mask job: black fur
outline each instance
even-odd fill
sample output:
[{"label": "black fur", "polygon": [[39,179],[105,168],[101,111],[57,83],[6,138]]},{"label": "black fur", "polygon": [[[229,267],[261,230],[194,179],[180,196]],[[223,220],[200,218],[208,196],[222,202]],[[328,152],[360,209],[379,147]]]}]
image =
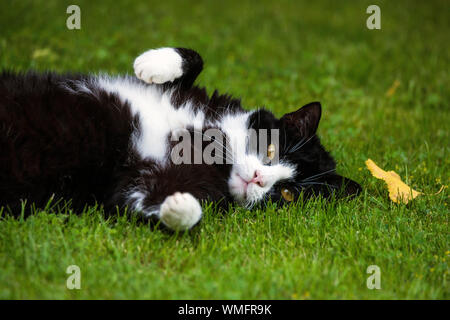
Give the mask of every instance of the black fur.
[{"label": "black fur", "polygon": [[280,156],[280,161],[284,161],[297,164],[298,169],[295,176],[291,179],[277,182],[267,195],[265,200],[270,200],[280,202],[285,202],[281,195],[281,189],[287,188],[295,194],[295,198],[299,197],[302,192],[306,198],[315,195],[321,195],[325,197],[336,196],[350,196],[357,195],[361,190],[360,185],[353,181],[341,176],[336,173],[336,163],[332,157],[321,144],[316,132],[321,116],[321,106],[319,102],[313,102],[305,106],[294,112],[285,115],[280,119],[276,119],[272,113],[266,110],[262,109],[252,115],[251,126],[256,129],[262,128],[267,129],[280,129],[280,144],[279,148]]},{"label": "black fur", "polygon": [[99,92],[98,99],[88,95],[73,95],[59,85],[68,80],[80,80],[83,76],[73,75],[58,75],[51,73],[38,74],[33,72],[22,74],[14,74],[10,72],[3,72],[0,77],[0,205],[8,205],[14,213],[18,212],[21,198],[42,207],[54,193],[56,198],[72,199],[73,205],[77,208],[97,202],[102,203],[108,200],[114,180],[115,173],[121,170],[126,162],[129,151],[129,139],[137,119],[133,119],[127,105],[120,102],[118,98],[105,92]]},{"label": "black fur", "polygon": [[[130,138],[134,130],[139,130],[139,119],[131,113],[129,105],[123,102],[115,95],[94,87],[95,94],[75,92],[76,81],[89,80],[91,76],[76,74],[37,73],[33,72],[19,73],[5,71],[0,74],[0,206],[6,206],[14,214],[19,214],[22,199],[39,207],[46,204],[50,197],[69,199],[76,210],[95,203],[104,204],[109,212],[117,206],[121,208],[128,206],[125,190],[136,188],[145,189],[148,193],[144,205],[149,208],[160,205],[167,196],[177,192],[189,192],[198,199],[214,201],[225,208],[232,200],[228,190],[227,181],[231,169],[231,165],[177,165],[173,164],[163,167],[152,161],[140,158],[130,147]],[[357,194],[360,190],[359,184],[335,174],[335,161],[324,149],[315,133],[320,117],[320,104],[314,103],[296,112],[277,119],[268,111],[261,109],[253,114],[249,125],[253,128],[280,128],[280,159],[298,164],[301,169],[293,179],[279,182],[266,197],[281,202],[280,188],[289,187],[298,194],[303,190],[307,195],[320,194],[328,196],[343,186],[344,195]],[[203,61],[196,52],[188,49],[176,48],[183,59],[183,76],[172,83],[161,84],[161,90],[176,90],[172,102],[178,107],[189,99],[211,119],[218,118],[226,112],[243,112],[240,101],[215,92],[209,97],[205,89],[192,86],[203,67]],[[300,141],[304,145],[294,151]]]}]

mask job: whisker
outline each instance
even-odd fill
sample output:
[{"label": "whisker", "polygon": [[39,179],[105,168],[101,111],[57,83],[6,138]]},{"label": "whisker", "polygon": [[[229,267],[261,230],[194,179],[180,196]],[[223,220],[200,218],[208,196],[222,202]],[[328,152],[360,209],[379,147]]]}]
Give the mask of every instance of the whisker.
[{"label": "whisker", "polygon": [[247,210],[251,210],[255,203],[255,201],[253,200],[251,200],[247,202],[245,206],[245,207]]},{"label": "whisker", "polygon": [[[316,134],[314,134],[303,143],[304,140],[302,140],[298,143],[290,150],[289,151],[288,153],[292,153],[297,151],[299,150],[311,140],[315,135]],[[297,146],[301,143],[302,143],[300,146]]]},{"label": "whisker", "polygon": [[298,185],[302,186],[317,185],[321,185],[328,186],[332,188],[337,188],[336,186],[325,183],[313,182],[309,182],[305,183],[299,183]]},{"label": "whisker", "polygon": [[310,181],[315,180],[320,177],[329,173],[336,171],[336,169],[332,169],[327,171],[311,176],[306,178],[301,181],[307,182]]},{"label": "whisker", "polygon": [[304,139],[300,139],[302,140],[298,141],[294,146],[293,143],[289,144],[288,148],[287,153],[291,153],[294,148],[295,148],[302,143],[303,143]]},{"label": "whisker", "polygon": [[232,156],[232,151],[226,146],[222,143],[216,139],[212,140],[214,139],[210,136],[204,133],[203,134],[203,135],[210,139],[211,139],[211,141],[218,144],[224,149],[225,149],[225,160],[232,163],[233,162],[233,158],[229,158],[229,156]]}]

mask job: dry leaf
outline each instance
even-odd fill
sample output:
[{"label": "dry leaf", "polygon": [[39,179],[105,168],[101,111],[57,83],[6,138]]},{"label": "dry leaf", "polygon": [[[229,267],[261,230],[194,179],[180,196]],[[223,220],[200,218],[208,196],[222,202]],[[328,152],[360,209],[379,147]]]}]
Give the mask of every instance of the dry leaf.
[{"label": "dry leaf", "polygon": [[392,171],[385,171],[377,166],[370,158],[365,163],[367,167],[373,176],[377,178],[385,181],[388,187],[389,192],[389,196],[392,201],[396,203],[407,203],[411,200],[424,193],[416,191],[404,183],[401,178],[396,172]]},{"label": "dry leaf", "polygon": [[[371,159],[367,159],[365,163],[367,167],[373,176],[377,178],[385,181],[388,187],[390,199],[396,203],[406,203],[420,195],[424,194],[413,189],[404,183],[401,178],[396,172],[392,171],[385,171],[377,166]],[[442,185],[439,191],[433,195],[435,195],[440,193],[448,186]]]}]

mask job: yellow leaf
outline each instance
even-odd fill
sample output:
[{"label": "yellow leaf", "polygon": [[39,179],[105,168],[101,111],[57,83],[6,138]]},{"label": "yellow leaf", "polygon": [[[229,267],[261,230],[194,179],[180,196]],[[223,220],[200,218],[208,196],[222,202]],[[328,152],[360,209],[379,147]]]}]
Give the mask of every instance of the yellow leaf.
[{"label": "yellow leaf", "polygon": [[[367,167],[373,176],[377,178],[385,181],[388,187],[390,199],[396,203],[407,203],[418,196],[424,194],[420,192],[413,189],[404,183],[401,178],[396,172],[392,171],[385,171],[377,166],[371,159],[367,159],[365,163]],[[448,186],[442,185],[439,191],[433,195],[441,193]]]},{"label": "yellow leaf", "polygon": [[392,201],[396,203],[407,203],[411,200],[424,193],[422,193],[413,189],[404,183],[401,178],[396,172],[392,171],[385,171],[377,166],[370,158],[365,163],[367,167],[373,176],[379,179],[384,180],[388,187],[389,196]]}]

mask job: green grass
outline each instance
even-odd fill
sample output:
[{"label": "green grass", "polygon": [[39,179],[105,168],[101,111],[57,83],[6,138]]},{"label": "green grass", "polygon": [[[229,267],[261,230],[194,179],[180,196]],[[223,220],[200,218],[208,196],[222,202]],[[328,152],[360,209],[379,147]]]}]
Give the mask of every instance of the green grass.
[{"label": "green grass", "polygon": [[[202,224],[189,233],[169,234],[121,217],[107,220],[93,207],[80,216],[68,210],[58,215],[50,208],[40,210],[28,219],[14,219],[3,214],[0,221],[0,298],[88,299],[111,298],[194,299],[343,299],[449,299],[449,228],[448,189],[438,195],[419,197],[407,206],[390,203],[384,184],[370,176],[363,163],[370,157],[383,168],[396,171],[415,188],[430,194],[449,183],[449,109],[450,14],[447,1],[376,1],[381,8],[382,29],[371,31],[365,25],[367,7],[373,1],[223,1],[194,1],[184,4],[174,1],[143,1],[137,5],[125,0],[78,2],[82,12],[82,30],[70,31],[65,28],[66,7],[75,1],[46,1],[2,1],[0,5],[0,66],[22,70],[31,68],[93,72],[130,73],[133,58],[145,49],[163,46],[182,46],[195,48],[205,59],[206,67],[198,81],[201,85],[242,97],[245,107],[266,106],[279,116],[313,100],[321,100],[324,110],[319,132],[325,145],[338,161],[338,171],[362,183],[365,192],[356,200],[326,203],[319,198],[302,205],[249,212],[239,208],[222,217],[206,207]],[[73,263],[82,268],[81,290],[67,290],[65,269]],[[381,270],[381,290],[369,290],[366,286],[366,267],[377,264]],[[385,94],[397,79],[401,83],[392,97]]]}]

